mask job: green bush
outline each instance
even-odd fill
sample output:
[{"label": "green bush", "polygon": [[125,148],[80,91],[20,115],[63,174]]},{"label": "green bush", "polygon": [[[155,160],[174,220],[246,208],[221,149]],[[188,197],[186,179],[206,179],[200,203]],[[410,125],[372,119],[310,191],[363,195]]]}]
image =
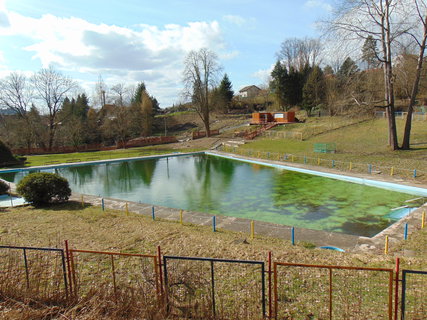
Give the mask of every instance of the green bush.
[{"label": "green bush", "polygon": [[16,158],[13,155],[10,149],[1,141],[0,142],[0,164],[6,165],[9,164],[13,164],[17,162]]},{"label": "green bush", "polygon": [[7,193],[9,189],[9,185],[6,182],[2,180],[0,180],[0,195],[6,194]]},{"label": "green bush", "polygon": [[43,172],[31,173],[25,177],[18,183],[17,192],[24,197],[27,202],[31,203],[35,206],[45,205],[54,202],[63,202],[67,201],[72,192],[66,179],[56,174]]}]

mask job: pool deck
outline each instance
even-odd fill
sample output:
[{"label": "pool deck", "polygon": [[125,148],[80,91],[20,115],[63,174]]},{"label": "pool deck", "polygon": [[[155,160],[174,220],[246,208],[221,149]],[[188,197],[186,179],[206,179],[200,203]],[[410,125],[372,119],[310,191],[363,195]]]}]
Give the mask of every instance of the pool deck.
[{"label": "pool deck", "polygon": [[[389,236],[389,245],[392,246],[403,239],[405,223],[408,223],[408,235],[421,227],[422,210],[427,211],[427,202],[422,207],[409,214],[378,234],[371,238],[302,228],[295,228],[295,239],[297,243],[301,241],[312,243],[318,246],[334,246],[350,252],[359,252],[382,253],[384,250],[385,236]],[[352,172],[344,172],[330,168],[319,167],[288,162],[269,160],[262,160],[262,162],[274,165],[279,165],[315,171],[383,182],[400,184],[406,186],[427,189],[427,186],[415,181],[406,181],[392,177],[363,174]],[[241,237],[250,239],[250,224],[251,220],[247,219],[216,215],[216,226],[218,230],[227,230],[244,233]],[[255,236],[259,235],[290,240],[292,227],[267,222],[255,221]],[[130,212],[152,216],[152,205],[121,200],[104,198],[105,208],[124,211],[126,203]],[[184,223],[188,223],[207,226],[212,226],[212,214],[184,210],[183,219]],[[154,206],[156,218],[179,221],[180,217],[180,209]],[[101,197],[88,195],[84,195],[84,202],[96,206],[101,206]],[[259,161],[258,159],[215,151],[209,151],[209,153],[241,159]],[[74,192],[69,200],[81,201],[81,194]],[[162,155],[162,157],[175,156],[177,154]],[[136,159],[143,159],[143,156]]]}]

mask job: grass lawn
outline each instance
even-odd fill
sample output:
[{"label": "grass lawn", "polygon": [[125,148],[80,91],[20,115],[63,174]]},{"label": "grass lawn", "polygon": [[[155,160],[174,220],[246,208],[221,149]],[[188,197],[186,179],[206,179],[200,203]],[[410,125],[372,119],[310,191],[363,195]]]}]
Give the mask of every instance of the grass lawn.
[{"label": "grass lawn", "polygon": [[250,239],[249,233],[240,233],[222,230],[213,233],[210,227],[187,224],[181,225],[177,222],[162,220],[152,221],[148,211],[147,216],[110,210],[103,211],[98,207],[86,206],[83,210],[80,203],[74,202],[37,209],[30,206],[18,208],[3,209],[0,213],[0,244],[5,245],[12,245],[54,247],[63,247],[63,241],[67,239],[73,248],[134,253],[144,253],[155,254],[157,246],[160,245],[164,254],[235,259],[266,260],[268,251],[272,251],[275,260],[280,261],[300,263],[333,264],[365,266],[370,265],[387,267],[394,262],[392,255],[404,249],[414,250],[418,253],[415,257],[408,260],[412,267],[427,268],[427,260],[425,260],[425,250],[427,243],[427,231],[420,231],[413,236],[416,240],[406,242],[404,246],[400,245],[390,249],[390,256],[367,254],[353,254],[317,249],[307,249],[305,243],[298,243],[293,247],[289,241],[256,235],[254,240]]},{"label": "grass lawn", "polygon": [[[315,118],[306,123],[298,124],[293,124],[289,127],[279,128],[278,131],[289,130],[305,132],[314,127],[322,127],[327,132],[310,137],[303,141],[292,139],[276,139],[261,137],[238,148],[245,151],[254,151],[284,153],[300,156],[300,163],[304,155],[314,159],[318,158],[357,164],[366,172],[367,164],[384,167],[383,171],[388,171],[390,167],[395,167],[397,173],[399,169],[406,169],[405,175],[410,177],[415,168],[420,179],[427,182],[427,124],[423,121],[414,121],[412,133],[412,150],[406,151],[391,151],[387,146],[387,124],[385,119],[375,119],[356,124],[345,126],[348,122],[333,118]],[[314,153],[313,148],[314,143],[336,143],[337,153]],[[404,124],[403,120],[397,119],[398,133],[402,133]],[[337,129],[328,129],[343,125],[344,127]],[[400,142],[403,135],[399,134]]]}]

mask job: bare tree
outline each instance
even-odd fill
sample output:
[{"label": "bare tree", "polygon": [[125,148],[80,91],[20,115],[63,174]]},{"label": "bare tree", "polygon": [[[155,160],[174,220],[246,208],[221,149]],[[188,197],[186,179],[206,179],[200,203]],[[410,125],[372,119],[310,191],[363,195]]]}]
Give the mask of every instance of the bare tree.
[{"label": "bare tree", "polygon": [[405,125],[403,141],[400,149],[410,149],[410,138],[412,123],[412,118],[413,108],[415,104],[417,94],[418,94],[421,75],[426,47],[427,37],[427,2],[424,0],[413,0],[415,15],[413,16],[417,17],[417,21],[416,26],[421,25],[421,33],[418,37],[416,32],[407,31],[419,48],[417,64],[410,97],[409,102],[408,108],[408,112]]},{"label": "bare tree", "polygon": [[32,83],[37,99],[41,101],[46,109],[48,121],[48,149],[51,150],[53,146],[56,132],[58,126],[57,117],[59,111],[67,94],[73,89],[77,87],[76,83],[70,78],[51,68],[46,69],[42,69],[32,77]]},{"label": "bare tree", "polygon": [[13,72],[7,76],[7,77],[0,81],[0,106],[10,109],[16,114],[17,118],[14,128],[19,129],[16,133],[19,140],[22,139],[25,143],[26,147],[29,149],[34,141],[38,136],[37,132],[34,128],[32,121],[33,117],[30,116],[30,111],[32,106],[33,96],[33,90],[26,76],[17,72]]},{"label": "bare tree", "polygon": [[287,69],[290,70],[292,66],[295,70],[300,71],[307,65],[314,67],[320,63],[319,59],[322,49],[321,43],[319,39],[309,38],[300,39],[296,38],[292,38],[282,41],[281,48],[277,57],[287,65]]},{"label": "bare tree", "polygon": [[336,12],[333,20],[327,22],[328,32],[338,38],[347,41],[366,41],[368,37],[380,43],[380,47],[378,56],[378,60],[382,63],[384,76],[384,99],[388,120],[389,136],[388,143],[394,151],[398,148],[397,134],[396,127],[394,102],[394,80],[392,60],[393,58],[393,47],[398,38],[407,31],[408,27],[402,12],[398,12],[399,1],[395,0],[346,0]]},{"label": "bare tree", "polygon": [[122,107],[123,106],[127,105],[130,101],[130,97],[129,93],[132,91],[123,83],[119,83],[111,87],[111,92],[113,93],[114,97],[115,104]]},{"label": "bare tree", "polygon": [[191,98],[193,107],[203,121],[206,131],[207,136],[210,136],[210,121],[209,117],[212,106],[211,99],[209,92],[211,90],[215,87],[216,81],[216,77],[221,69],[219,65],[217,55],[213,52],[206,48],[203,48],[198,51],[191,51],[186,57],[184,63],[184,94],[186,98]]}]

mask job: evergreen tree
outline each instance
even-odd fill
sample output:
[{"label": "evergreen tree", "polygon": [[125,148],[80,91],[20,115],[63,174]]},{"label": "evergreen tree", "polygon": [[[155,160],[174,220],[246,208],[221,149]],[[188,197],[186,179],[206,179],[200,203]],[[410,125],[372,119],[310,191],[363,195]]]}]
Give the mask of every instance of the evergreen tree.
[{"label": "evergreen tree", "polygon": [[229,79],[227,74],[225,74],[220,84],[219,89],[219,93],[225,100],[227,104],[231,103],[232,99],[234,95],[234,91],[232,89],[232,85]]},{"label": "evergreen tree", "polygon": [[140,82],[137,86],[137,88],[135,92],[134,96],[132,99],[132,104],[138,104],[142,103],[142,100],[143,94],[146,90],[146,86],[145,86],[144,82]]},{"label": "evergreen tree", "polygon": [[289,76],[286,67],[282,65],[281,61],[277,61],[275,66],[271,73],[272,80],[271,80],[269,85],[271,90],[275,96],[275,97],[280,109],[286,111],[289,107],[290,102],[289,97],[287,90],[287,86],[289,85]]},{"label": "evergreen tree", "polygon": [[359,71],[359,69],[355,62],[349,57],[348,56],[341,66],[337,73],[338,77],[341,78],[346,78],[351,77],[358,73]]},{"label": "evergreen tree", "polygon": [[375,39],[370,34],[366,39],[363,45],[362,50],[362,59],[367,65],[367,69],[370,69],[375,68],[379,66],[378,53],[377,43]]},{"label": "evergreen tree", "polygon": [[311,72],[304,86],[303,91],[303,107],[306,111],[308,116],[310,116],[312,112],[315,108],[319,108],[325,101],[326,96],[325,95],[325,91],[326,87],[325,85],[324,74],[319,66],[315,66]]}]

